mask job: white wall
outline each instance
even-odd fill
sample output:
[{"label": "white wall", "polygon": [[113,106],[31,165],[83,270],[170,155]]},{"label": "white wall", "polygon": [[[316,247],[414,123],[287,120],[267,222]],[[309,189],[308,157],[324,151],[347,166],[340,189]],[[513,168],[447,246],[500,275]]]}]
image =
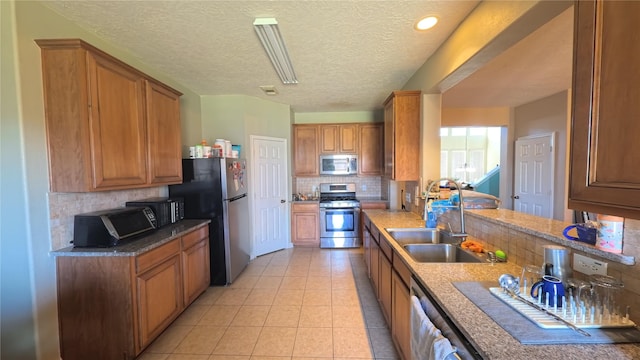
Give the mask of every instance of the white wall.
[{"label": "white wall", "polygon": [[[556,132],[555,157],[555,162],[554,177],[556,180],[554,186],[554,209],[553,218],[559,220],[565,220],[566,202],[567,194],[565,180],[568,175],[567,170],[568,132],[567,134],[568,91],[564,91],[536,101],[516,107],[514,110],[514,140],[526,136],[548,134]],[[514,142],[511,146],[511,151],[514,151]]]}]

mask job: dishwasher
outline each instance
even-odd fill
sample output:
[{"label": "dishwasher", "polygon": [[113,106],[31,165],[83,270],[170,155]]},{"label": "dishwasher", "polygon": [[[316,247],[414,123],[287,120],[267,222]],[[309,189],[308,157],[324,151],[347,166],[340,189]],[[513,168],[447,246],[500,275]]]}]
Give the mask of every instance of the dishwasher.
[{"label": "dishwasher", "polygon": [[448,339],[451,344],[456,348],[456,352],[451,354],[444,359],[432,359],[435,360],[456,360],[461,359],[465,360],[478,359],[484,359],[453,323],[440,306],[435,301],[431,295],[426,291],[416,278],[412,274],[410,290],[412,296],[416,296],[421,302],[424,313],[431,321],[435,327],[439,329],[444,337]]}]

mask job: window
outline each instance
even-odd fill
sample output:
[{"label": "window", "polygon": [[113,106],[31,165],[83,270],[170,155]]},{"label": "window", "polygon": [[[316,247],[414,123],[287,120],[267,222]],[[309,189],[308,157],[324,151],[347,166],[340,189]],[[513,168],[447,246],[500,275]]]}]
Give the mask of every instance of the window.
[{"label": "window", "polygon": [[460,182],[468,183],[472,184],[480,179],[489,171],[498,166],[500,157],[500,137],[501,131],[499,127],[453,127],[449,128],[441,128],[440,132],[441,140],[441,176],[453,178]]}]

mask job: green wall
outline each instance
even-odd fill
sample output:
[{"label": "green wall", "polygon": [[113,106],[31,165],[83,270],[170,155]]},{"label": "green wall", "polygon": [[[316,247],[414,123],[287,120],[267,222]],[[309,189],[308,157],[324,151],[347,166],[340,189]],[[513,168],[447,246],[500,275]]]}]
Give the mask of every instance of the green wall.
[{"label": "green wall", "polygon": [[30,245],[27,235],[29,231],[26,197],[26,185],[23,178],[25,153],[21,141],[23,137],[20,121],[19,101],[17,92],[18,82],[16,55],[15,23],[13,2],[0,1],[1,42],[0,47],[1,82],[0,95],[0,172],[1,176],[0,187],[0,340],[0,359],[36,359],[35,323],[32,310],[33,300],[32,284],[33,272],[30,265]]},{"label": "green wall", "polygon": [[[0,211],[2,243],[1,264],[2,268],[1,311],[2,346],[0,350],[2,359],[59,359],[55,264],[54,258],[48,254],[52,249],[50,231],[51,227],[48,203],[48,167],[46,149],[40,51],[34,40],[41,38],[80,38],[184,93],[181,102],[183,138],[201,134],[200,97],[180,84],[140,62],[135,56],[83,29],[37,2],[31,1],[2,1],[2,8],[2,104],[1,159],[0,170],[2,174]],[[95,197],[107,197],[110,193],[99,193]]]},{"label": "green wall", "polygon": [[300,124],[327,123],[345,123],[376,122],[380,122],[384,121],[384,114],[382,110],[377,111],[363,111],[341,112],[328,112],[302,113],[294,113],[294,124]]}]

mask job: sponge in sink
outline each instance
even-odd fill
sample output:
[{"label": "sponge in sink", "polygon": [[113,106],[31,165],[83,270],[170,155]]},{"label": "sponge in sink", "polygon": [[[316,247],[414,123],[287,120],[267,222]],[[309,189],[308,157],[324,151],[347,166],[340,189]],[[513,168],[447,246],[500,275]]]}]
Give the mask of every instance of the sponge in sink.
[{"label": "sponge in sink", "polygon": [[506,261],[507,256],[505,252],[501,250],[496,250],[495,254],[498,260],[501,261]]}]

